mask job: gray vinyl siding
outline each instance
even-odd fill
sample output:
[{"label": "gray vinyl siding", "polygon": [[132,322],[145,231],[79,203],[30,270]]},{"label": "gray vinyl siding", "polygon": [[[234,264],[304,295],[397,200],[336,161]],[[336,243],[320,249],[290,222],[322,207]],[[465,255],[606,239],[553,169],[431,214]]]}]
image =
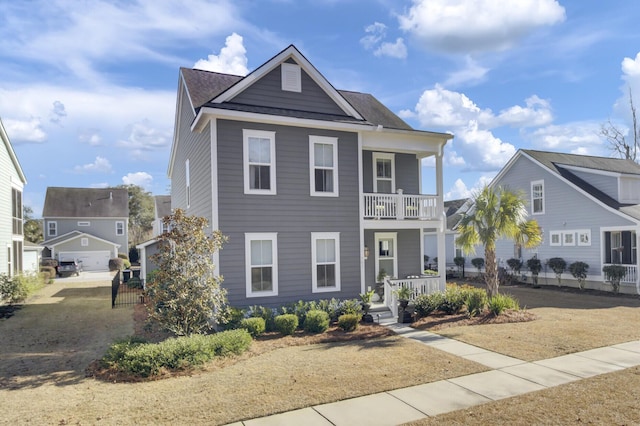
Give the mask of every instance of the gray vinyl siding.
[{"label": "gray vinyl siding", "polygon": [[[290,301],[315,299],[356,297],[360,292],[360,264],[358,178],[357,161],[357,134],[345,132],[218,120],[218,173],[220,198],[219,213],[219,229],[230,238],[220,253],[220,272],[224,277],[224,287],[228,289],[228,297],[231,305],[279,305]],[[246,299],[245,233],[276,232],[278,240],[279,280],[278,296]],[[243,129],[275,131],[276,165],[276,195],[244,194],[243,159]],[[339,197],[310,197],[309,166],[309,135],[338,137]],[[341,292],[312,293],[311,232],[340,232],[341,272]]]},{"label": "gray vinyl siding", "polygon": [[[179,136],[178,146],[175,155],[171,180],[171,196],[172,208],[181,208],[189,215],[202,216],[212,223],[211,150],[211,123],[208,123],[200,133],[192,132],[190,128],[194,115],[186,95],[182,92],[180,116],[178,124],[179,128],[177,132]],[[190,204],[187,209],[186,178],[186,163],[189,159],[190,179]]]},{"label": "gray vinyl siding", "polygon": [[[395,182],[396,189],[403,189],[405,194],[419,194],[420,174],[420,162],[416,156],[412,154],[394,153],[394,160]],[[362,151],[363,171],[363,193],[373,193],[373,151]]]},{"label": "gray vinyl siding", "polygon": [[[109,251],[113,257],[113,245],[106,242],[90,238],[88,246],[81,246],[81,238],[76,238],[55,246],[55,250],[56,256],[62,252],[101,251]],[[119,250],[120,253],[125,253],[122,247]]]},{"label": "gray vinyl siding", "polygon": [[12,222],[12,182],[19,182],[21,181],[18,173],[2,140],[0,140],[0,274],[8,274],[8,253],[7,246],[12,244],[13,239]]},{"label": "gray vinyl siding", "polygon": [[616,177],[592,173],[570,170],[570,172],[582,179],[588,183],[611,197],[617,200],[619,199],[618,188],[618,178]]},{"label": "gray vinyl siding", "polygon": [[[605,208],[562,180],[557,176],[540,167],[525,157],[520,157],[496,184],[523,191],[528,204],[530,203],[531,193],[530,182],[536,180],[544,180],[544,191],[545,213],[528,216],[532,219],[537,220],[544,233],[544,241],[538,248],[530,249],[523,249],[523,260],[525,261],[537,253],[538,257],[544,264],[547,259],[554,257],[561,257],[569,264],[579,260],[585,262],[590,266],[589,275],[600,275],[602,267],[601,256],[601,244],[602,236],[600,232],[601,227],[626,226],[635,226],[633,222]],[[572,231],[575,230],[591,230],[591,246],[550,246],[550,231]],[[498,241],[496,249],[497,257],[505,263],[500,266],[507,266],[505,261],[513,256],[514,252],[513,241]],[[530,205],[527,210],[531,212]]]},{"label": "gray vinyl siding", "polygon": [[346,115],[327,94],[324,90],[315,83],[304,70],[301,70],[301,80],[302,92],[283,91],[281,87],[281,67],[278,66],[253,84],[248,88],[233,98],[231,102],[249,105],[261,106],[322,113],[331,114]]},{"label": "gray vinyl siding", "polygon": [[370,254],[367,260],[365,260],[365,287],[369,287],[373,288],[376,282],[375,267],[375,250],[377,249],[375,243],[375,233],[397,233],[397,256],[398,276],[395,278],[403,278],[409,275],[420,275],[423,271],[420,250],[420,240],[422,231],[419,229],[410,229],[402,230],[390,228],[391,229],[385,229],[365,230],[364,236],[365,244],[370,250]]},{"label": "gray vinyl siding", "polygon": [[[115,219],[111,218],[107,219],[97,218],[44,218],[44,227],[45,241],[62,236],[73,231],[80,231],[116,244],[120,244],[119,252],[123,253],[128,253],[128,240],[127,236],[128,218],[123,218]],[[52,221],[57,222],[57,237],[47,236],[48,230],[48,223]],[[125,236],[116,236],[116,221],[124,222]],[[90,222],[90,226],[78,226],[78,222]],[[86,248],[78,248],[78,250],[92,250]]]}]

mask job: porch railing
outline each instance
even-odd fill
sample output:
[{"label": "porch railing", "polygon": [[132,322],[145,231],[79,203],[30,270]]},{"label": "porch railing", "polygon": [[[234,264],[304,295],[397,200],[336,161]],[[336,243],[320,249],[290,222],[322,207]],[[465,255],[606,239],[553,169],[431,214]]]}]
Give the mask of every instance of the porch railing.
[{"label": "porch railing", "polygon": [[391,312],[394,317],[398,317],[398,298],[395,290],[401,287],[407,287],[411,289],[411,293],[410,300],[413,301],[418,296],[422,294],[431,294],[445,289],[440,289],[440,277],[435,275],[433,276],[421,276],[417,278],[395,279],[386,278],[384,282],[384,300],[387,307]]},{"label": "porch railing", "polygon": [[[638,269],[636,265],[620,265],[618,266],[623,266],[625,268],[626,272],[625,276],[621,279],[620,283],[635,284],[636,284],[638,277]],[[602,266],[607,266],[612,264],[605,264]]]},{"label": "porch railing", "polygon": [[402,220],[409,219],[420,220],[435,219],[437,216],[437,197],[432,195],[381,194],[364,194],[364,200],[363,204],[364,208],[363,216],[367,219],[391,219]]}]

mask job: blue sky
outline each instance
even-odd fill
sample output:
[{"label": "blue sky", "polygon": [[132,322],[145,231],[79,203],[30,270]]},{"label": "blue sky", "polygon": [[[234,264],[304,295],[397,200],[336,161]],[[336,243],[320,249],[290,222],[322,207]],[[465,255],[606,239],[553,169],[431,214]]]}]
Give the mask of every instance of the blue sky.
[{"label": "blue sky", "polygon": [[26,175],[25,202],[40,216],[47,186],[91,187],[135,183],[158,195],[170,192],[166,172],[173,132],[178,67],[194,67],[244,75],[293,43],[336,88],[371,93],[417,129],[455,133],[445,150],[445,200],[468,196],[475,188],[491,179],[519,148],[613,156],[599,133],[601,125],[609,119],[624,131],[630,126],[629,88],[640,106],[640,12],[634,1],[534,0],[344,0],[124,1],[0,0],[0,115]]}]

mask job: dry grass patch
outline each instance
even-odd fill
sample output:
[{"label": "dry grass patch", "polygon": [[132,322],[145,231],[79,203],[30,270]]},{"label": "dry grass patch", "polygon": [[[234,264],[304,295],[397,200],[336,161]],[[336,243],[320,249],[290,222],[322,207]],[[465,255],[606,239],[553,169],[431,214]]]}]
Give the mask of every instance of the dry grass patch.
[{"label": "dry grass patch", "polygon": [[443,424],[452,425],[485,424],[504,425],[556,425],[579,424],[614,425],[634,425],[640,423],[640,366],[579,381],[552,388],[441,415],[409,423],[416,426],[439,425]]}]

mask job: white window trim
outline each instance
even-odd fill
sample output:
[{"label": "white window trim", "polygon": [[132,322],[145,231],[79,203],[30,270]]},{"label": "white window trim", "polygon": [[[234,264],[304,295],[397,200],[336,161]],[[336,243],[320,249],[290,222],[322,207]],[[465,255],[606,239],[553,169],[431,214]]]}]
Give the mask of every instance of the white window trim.
[{"label": "white window trim", "polygon": [[[551,246],[561,246],[563,241],[562,231],[550,231],[550,235],[549,244]],[[556,243],[553,242],[553,237],[556,236],[558,237],[558,242]]]},{"label": "white window trim", "polygon": [[81,246],[84,247],[88,247],[89,245],[89,239],[85,237],[81,238]]},{"label": "white window trim", "polygon": [[[47,236],[49,237],[53,237],[57,236],[57,221],[48,221],[47,224]],[[51,225],[53,225],[53,234],[51,231]]]},{"label": "white window trim", "polygon": [[86,227],[90,226],[90,222],[88,221],[78,221],[77,224],[78,227]]},{"label": "white window trim", "polygon": [[[575,246],[576,244],[576,236],[574,231],[569,231],[571,232],[563,232],[562,237],[562,245],[565,246]],[[568,236],[571,236],[571,241],[568,242],[567,239]]]},{"label": "white window trim", "polygon": [[[577,233],[577,245],[580,246],[591,246],[591,231],[589,230],[578,230]],[[582,242],[580,238],[584,235],[588,236],[587,237],[587,242]]]},{"label": "white window trim", "polygon": [[[275,132],[269,131],[263,131],[247,129],[243,129],[243,161],[244,183],[244,194],[271,195],[276,195],[276,161],[275,138]],[[248,141],[250,137],[261,138],[265,138],[270,140],[270,155],[271,159],[270,164],[270,190],[252,189],[250,187],[250,173]]]},{"label": "white window trim", "polygon": [[[312,293],[336,292],[341,290],[340,269],[340,232],[324,232],[322,233],[311,233],[312,269]],[[317,261],[316,244],[317,240],[321,240],[324,239],[334,240],[335,246],[335,253],[336,257],[335,266],[335,277],[336,287],[318,287],[317,282]]]},{"label": "white window trim", "polygon": [[[532,180],[530,189],[531,191],[531,209],[532,215],[540,215],[545,213],[545,195],[544,180],[536,180],[538,181],[533,181]],[[542,189],[542,198],[541,196],[542,204],[542,210],[538,212],[534,212],[534,191],[533,189],[535,185],[541,185]]]},{"label": "white window trim", "polygon": [[[278,296],[278,254],[277,233],[245,233],[245,258],[246,280],[246,298]],[[272,291],[256,292],[252,291],[251,282],[251,241],[255,240],[270,240],[272,245]]]},{"label": "white window trim", "polygon": [[[315,136],[311,135],[309,137],[309,159],[310,181],[310,196],[316,196],[335,197],[339,196],[338,165],[338,139],[334,137]],[[315,167],[315,144],[333,145],[333,167]],[[327,192],[315,190],[315,171],[317,168],[329,170],[333,170],[333,191]]]},{"label": "white window trim", "polygon": [[[116,236],[123,236],[126,234],[125,223],[124,221],[116,221],[115,224],[115,232]],[[118,229],[118,225],[121,224],[122,226],[122,233],[119,233]]]},{"label": "white window trim", "polygon": [[377,277],[379,274],[379,263],[380,259],[378,247],[381,239],[392,239],[393,249],[394,255],[392,259],[393,261],[394,275],[397,279],[398,271],[398,255],[397,250],[398,246],[397,241],[397,232],[375,232],[375,249],[374,253],[375,263],[375,276]]},{"label": "white window trim", "polygon": [[301,68],[299,65],[290,63],[281,63],[281,87],[283,91],[301,92]]},{"label": "white window trim", "polygon": [[387,159],[391,160],[391,193],[395,193],[396,189],[395,182],[395,154],[391,153],[374,152],[372,156],[373,166],[373,189],[376,194],[378,191],[377,187],[378,183],[377,170],[377,159]]},{"label": "white window trim", "polygon": [[190,206],[191,197],[190,184],[190,161],[188,158],[185,162],[185,189],[186,203],[188,209]]}]

